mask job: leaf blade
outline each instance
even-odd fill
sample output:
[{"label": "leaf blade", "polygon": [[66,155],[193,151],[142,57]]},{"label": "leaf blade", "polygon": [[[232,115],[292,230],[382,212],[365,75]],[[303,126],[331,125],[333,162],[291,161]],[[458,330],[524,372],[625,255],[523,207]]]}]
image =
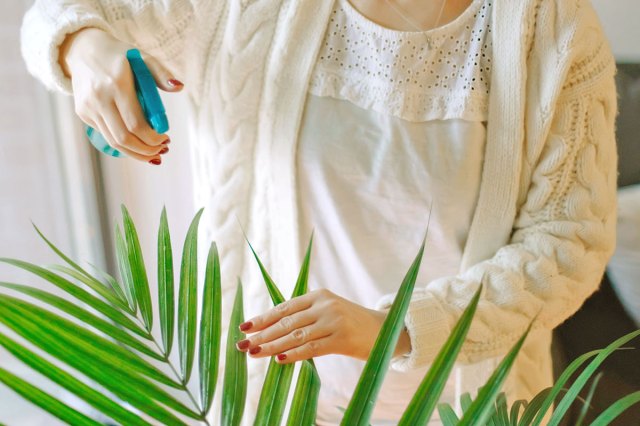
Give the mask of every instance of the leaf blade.
[{"label": "leaf blade", "polygon": [[104,333],[110,337],[140,352],[162,362],[163,358],[147,346],[137,340],[123,330],[62,298],[38,289],[26,286],[4,282],[0,282],[0,287],[10,289],[32,297],[77,318],[84,323]]},{"label": "leaf blade", "polygon": [[111,418],[111,419],[121,423],[136,426],[150,426],[150,424],[138,416],[123,408],[119,405],[66,372],[28,350],[0,332],[0,345],[13,355],[18,359],[33,369],[47,377],[57,384],[63,387],[88,403],[92,406]]},{"label": "leaf blade", "polygon": [[270,360],[260,397],[254,426],[279,426],[283,416],[294,370],[294,364],[278,364],[273,357]]},{"label": "leaf blade", "polygon": [[399,425],[405,425],[426,424],[429,420],[438,403],[441,394],[463,344],[472,322],[480,297],[482,288],[481,284],[450,334],[450,336],[434,360],[430,368],[415,393],[400,420]]},{"label": "leaf blade", "polygon": [[46,280],[78,300],[86,304],[108,318],[135,333],[143,337],[149,337],[148,333],[140,328],[127,316],[107,303],[96,297],[62,277],[49,270],[27,262],[21,261],[16,259],[0,258],[0,261],[18,267],[34,274]]},{"label": "leaf blade", "polygon": [[151,297],[148,279],[145,265],[136,227],[128,211],[124,205],[121,205],[125,238],[127,244],[128,262],[131,269],[131,274],[135,290],[136,302],[140,309],[141,315],[147,331],[151,331],[153,323],[153,317],[151,303]]},{"label": "leaf blade", "polygon": [[0,381],[16,392],[26,399],[63,421],[78,426],[101,426],[101,424],[92,420],[88,417],[65,404],[16,376],[1,368],[0,369]]},{"label": "leaf blade", "polygon": [[556,408],[548,424],[552,426],[558,425],[570,406],[586,383],[589,378],[608,356],[621,346],[631,340],[640,335],[640,330],[633,332],[621,337],[602,350],[589,364],[582,372],[574,382]]},{"label": "leaf blade", "polygon": [[417,277],[425,246],[425,239],[416,257],[406,275],[395,298],[392,306],[386,318],[356,387],[354,393],[340,425],[348,426],[357,425],[367,426],[380,388],[398,340],[409,304],[414,285]]},{"label": "leaf blade", "polygon": [[[30,305],[28,311],[6,303],[6,297],[0,297],[0,321],[22,337],[103,386],[118,396],[150,415],[166,424],[185,425],[171,413],[155,402],[155,400],[181,413],[193,418],[199,419],[199,414],[195,413],[142,376],[135,370],[125,368],[118,364],[118,358],[106,357],[101,353],[97,355],[93,352],[78,344],[74,334],[63,329],[51,329],[43,326],[43,322],[37,320],[39,315],[29,315],[29,311],[33,310],[34,306]],[[101,368],[95,368],[96,360],[101,362]]]},{"label": "leaf blade", "polygon": [[465,413],[458,426],[466,426],[482,424],[488,420],[492,413],[494,402],[506,377],[512,366],[516,357],[531,329],[532,322],[523,335],[503,359],[485,385],[484,385],[471,405]]},{"label": "leaf blade", "polygon": [[218,376],[219,354],[221,335],[221,283],[219,255],[216,244],[212,243],[209,251],[205,274],[205,284],[203,294],[203,303],[201,321],[201,330],[199,358],[200,364],[200,394],[203,412],[207,413],[211,407]]},{"label": "leaf blade", "polygon": [[166,208],[163,207],[158,234],[158,292],[161,333],[164,350],[164,356],[168,357],[171,351],[173,341],[175,324],[174,322],[175,310],[175,296],[174,283],[173,256],[169,228],[166,212]]},{"label": "leaf blade", "polygon": [[185,239],[182,257],[180,275],[180,283],[178,307],[178,337],[181,372],[183,383],[187,383],[191,375],[193,365],[195,350],[197,310],[197,280],[198,276],[197,267],[198,229],[199,221],[204,209],[200,209],[196,214],[189,228]]},{"label": "leaf blade", "polygon": [[312,360],[304,360],[302,363],[288,417],[287,426],[313,426],[316,421],[316,417],[317,407],[321,383],[319,376]]},{"label": "leaf blade", "polygon": [[239,426],[241,422],[245,406],[247,389],[247,356],[246,352],[237,350],[235,343],[244,338],[245,334],[239,330],[239,325],[244,322],[243,303],[243,294],[240,279],[238,279],[236,294],[232,311],[227,339],[226,350],[226,366],[224,374],[222,399],[221,422],[221,426]]},{"label": "leaf blade", "polygon": [[640,391],[636,391],[618,400],[601,413],[591,424],[590,426],[605,426],[609,425],[612,421],[629,408],[635,404],[640,403]]}]

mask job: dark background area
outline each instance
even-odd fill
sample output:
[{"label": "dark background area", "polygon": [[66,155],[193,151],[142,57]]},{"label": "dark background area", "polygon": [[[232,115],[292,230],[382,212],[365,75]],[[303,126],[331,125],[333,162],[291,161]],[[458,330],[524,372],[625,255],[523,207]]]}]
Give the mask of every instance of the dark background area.
[{"label": "dark background area", "polygon": [[[626,313],[605,274],[600,289],[589,298],[578,312],[555,330],[553,346],[555,374],[556,378],[572,360],[589,351],[603,348],[621,336],[634,331],[638,328],[633,321]],[[640,184],[640,64],[619,64],[616,79],[619,101],[619,114],[617,120],[617,137],[619,160],[619,170],[618,187]],[[589,424],[603,411],[617,400],[640,389],[640,338],[636,338],[624,347],[633,348],[618,351],[610,356],[601,367],[602,377],[598,385],[587,417],[584,424]],[[619,417],[610,425],[619,426],[640,426],[640,406],[636,405]],[[570,426],[575,425],[581,408],[580,404],[574,404],[571,414],[563,425]],[[590,381],[580,395],[585,399],[591,383]]]}]

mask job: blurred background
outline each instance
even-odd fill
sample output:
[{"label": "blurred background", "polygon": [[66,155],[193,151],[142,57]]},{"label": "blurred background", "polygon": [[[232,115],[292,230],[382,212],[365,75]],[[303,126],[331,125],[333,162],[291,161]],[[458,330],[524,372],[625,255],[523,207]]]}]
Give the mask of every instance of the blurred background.
[{"label": "blurred background", "polygon": [[[179,250],[188,225],[197,209],[192,200],[190,164],[191,154],[187,139],[184,100],[180,94],[164,96],[170,122],[171,150],[160,167],[125,159],[115,159],[97,153],[86,140],[81,124],[74,114],[71,98],[47,92],[42,85],[28,74],[20,54],[19,31],[23,15],[32,2],[25,0],[3,0],[0,21],[0,257],[24,259],[37,264],[50,264],[59,261],[33,230],[32,221],[54,243],[73,258],[89,262],[114,273],[113,244],[112,237],[114,224],[120,217],[120,203],[126,205],[138,226],[147,261],[155,259],[155,239],[162,207],[166,206],[175,249]],[[640,3],[636,0],[593,0],[623,71],[618,75],[621,94],[621,114],[630,124],[618,125],[626,139],[620,149],[626,165],[621,177],[628,234],[640,227],[639,191],[637,187],[640,182],[640,115],[640,92],[640,27],[637,22],[640,12]],[[610,296],[589,309],[612,318],[622,331],[612,331],[605,336],[604,345],[640,319],[640,284],[627,285],[630,276],[640,283],[640,235],[619,250],[609,275],[619,278],[620,286],[606,284],[601,293]],[[57,425],[56,421],[0,385],[0,425]],[[557,357],[560,363],[586,351],[580,344],[590,345],[589,337],[579,337],[576,330],[585,329],[584,321],[603,322],[588,311],[583,317],[571,321],[558,332]],[[0,349],[0,366],[30,380],[45,382]],[[0,281],[28,284],[38,282],[33,277],[0,263]],[[636,356],[631,378],[640,376],[640,357]],[[610,386],[624,386],[614,380]],[[609,393],[601,388],[598,394]],[[151,283],[154,271],[150,267]]]}]

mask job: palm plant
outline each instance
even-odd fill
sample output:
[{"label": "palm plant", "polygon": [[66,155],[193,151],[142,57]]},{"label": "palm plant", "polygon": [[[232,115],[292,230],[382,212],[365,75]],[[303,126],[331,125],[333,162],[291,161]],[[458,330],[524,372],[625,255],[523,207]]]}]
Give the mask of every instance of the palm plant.
[{"label": "palm plant", "polygon": [[[123,233],[119,225],[115,227],[116,254],[121,281],[94,267],[91,273],[63,253],[36,228],[38,233],[67,265],[43,267],[15,259],[0,258],[4,262],[35,274],[64,292],[69,298],[63,298],[41,289],[12,283],[0,282],[0,287],[21,294],[22,298],[0,293],[0,323],[39,351],[0,331],[0,345],[28,366],[80,398],[116,423],[127,425],[184,425],[188,422],[201,422],[207,424],[218,377],[221,335],[221,283],[219,255],[215,243],[210,244],[205,270],[201,312],[198,322],[197,235],[201,210],[195,215],[186,236],[182,253],[176,301],[172,250],[166,211],[162,211],[158,236],[158,289],[156,297],[159,316],[160,340],[153,335],[153,303],[142,252],[133,220],[123,205]],[[546,389],[530,401],[517,401],[509,408],[500,389],[528,332],[520,338],[473,400],[469,394],[462,395],[463,414],[460,419],[451,406],[437,403],[468,331],[482,291],[480,286],[408,406],[399,425],[425,425],[437,409],[444,425],[538,426],[551,409],[550,425],[557,425],[600,364],[614,351],[640,334],[640,330],[618,339],[606,348],[583,355],[570,365],[552,388]],[[376,399],[402,328],[424,250],[424,241],[418,254],[407,272],[344,415],[342,425],[368,425]],[[242,287],[239,281],[229,324],[220,417],[215,424],[238,425],[242,420],[247,389],[247,355],[235,349],[234,343],[244,337],[237,326],[244,321]],[[277,363],[271,358],[255,418],[255,425],[279,425],[283,421],[295,366]],[[0,367],[0,382],[60,419],[72,425],[95,425],[100,423]],[[314,425],[320,385],[320,380],[312,360],[300,362],[300,369],[287,420],[287,425]],[[630,406],[640,401],[640,392],[635,392],[616,402],[598,417],[592,425],[605,425]],[[249,243],[273,303],[278,304],[286,300]],[[299,296],[307,292],[311,239],[292,296]],[[588,364],[566,392],[565,387],[573,374],[589,360]],[[584,404],[585,411],[597,383],[597,377]],[[171,358],[176,345],[179,361],[177,366]],[[551,407],[564,390],[564,395],[556,407]],[[23,296],[38,300],[39,305],[26,301]],[[198,362],[196,380],[193,373],[196,357]],[[191,386],[198,382],[197,398]],[[83,375],[81,381],[70,369]],[[177,345],[173,340],[177,327]]]}]

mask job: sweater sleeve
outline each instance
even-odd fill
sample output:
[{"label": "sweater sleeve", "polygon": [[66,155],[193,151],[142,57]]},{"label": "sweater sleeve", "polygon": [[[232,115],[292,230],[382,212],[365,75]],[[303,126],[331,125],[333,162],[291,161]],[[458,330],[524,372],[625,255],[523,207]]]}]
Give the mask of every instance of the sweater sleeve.
[{"label": "sweater sleeve", "polygon": [[[457,276],[441,278],[415,290],[405,322],[413,346],[410,353],[393,361],[392,367],[401,371],[422,366],[431,362],[440,350],[481,281],[484,289],[475,317],[459,357],[459,362],[470,363],[506,353],[534,320],[533,329],[553,329],[576,311],[587,297],[597,289],[607,262],[613,251],[615,242],[617,158],[615,143],[616,92],[614,80],[615,64],[607,43],[600,33],[595,39],[577,41],[581,47],[575,51],[540,155],[533,167],[530,184],[523,202],[518,211],[510,241],[491,258],[476,264]],[[379,301],[378,308],[387,308],[392,302],[393,294]]]},{"label": "sweater sleeve", "polygon": [[196,0],[141,0],[137,1],[117,0],[37,0],[24,17],[21,32],[21,41],[22,53],[30,73],[43,82],[47,88],[71,94],[71,81],[64,74],[58,62],[59,48],[67,35],[85,27],[95,27],[108,32],[119,39],[136,46],[160,60],[177,76],[181,76],[187,35],[194,26],[194,11],[198,6]]}]

